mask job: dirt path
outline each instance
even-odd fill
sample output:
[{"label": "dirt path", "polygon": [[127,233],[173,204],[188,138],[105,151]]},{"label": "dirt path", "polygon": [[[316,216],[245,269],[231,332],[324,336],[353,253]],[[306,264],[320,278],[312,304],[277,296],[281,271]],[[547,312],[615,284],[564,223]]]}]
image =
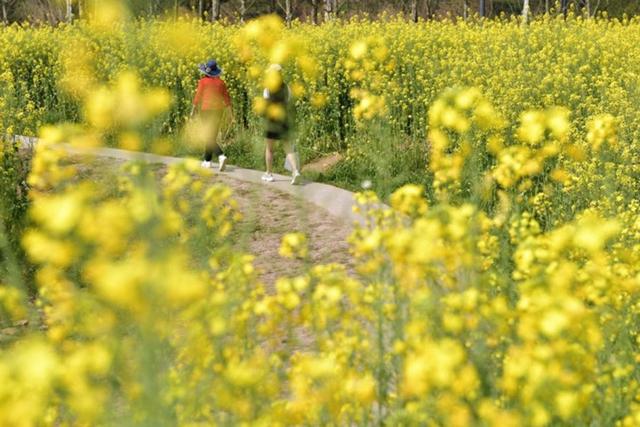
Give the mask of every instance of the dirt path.
[{"label": "dirt path", "polygon": [[280,257],[278,253],[282,236],[290,232],[301,232],[307,235],[311,262],[316,265],[336,262],[348,265],[349,261],[347,238],[350,232],[351,226],[340,219],[331,215],[325,210],[270,187],[269,184],[257,184],[242,182],[226,177],[222,174],[215,174],[213,180],[231,186],[244,218],[238,226],[240,241],[236,242],[237,247],[256,256],[255,263],[261,274],[262,279],[268,284],[273,283],[276,277],[284,275],[289,276],[301,272],[304,266],[301,261],[286,260]]},{"label": "dirt path", "polygon": [[[236,249],[255,255],[254,264],[262,279],[270,289],[278,276],[292,276],[304,272],[304,265],[303,261],[283,259],[278,253],[282,237],[286,233],[301,232],[308,236],[310,261],[314,265],[338,262],[350,267],[350,258],[346,240],[350,233],[351,224],[331,214],[326,210],[278,189],[268,183],[255,183],[237,180],[222,173],[214,172],[210,177],[198,178],[210,182],[220,182],[230,187],[233,191],[233,196],[238,202],[243,218],[236,226],[231,238]],[[69,161],[77,165],[80,175],[89,175],[101,181],[110,182],[117,174],[123,160],[102,157],[90,159],[74,156]],[[152,164],[158,178],[162,177],[167,171],[167,164]]]},{"label": "dirt path", "polygon": [[[243,218],[231,235],[235,248],[255,256],[254,265],[268,290],[272,290],[276,277],[293,276],[304,272],[305,266],[302,261],[283,259],[278,253],[283,234],[291,232],[301,232],[307,235],[309,242],[310,263],[314,265],[332,263],[341,263],[351,270],[347,239],[352,226],[326,210],[280,190],[269,184],[245,182],[215,172],[211,177],[201,178],[211,182],[220,182],[230,187],[233,191],[233,196],[238,202]],[[81,156],[70,156],[64,163],[76,165],[77,179],[88,178],[109,184],[112,192],[124,160],[103,157],[99,158],[89,158]],[[13,340],[20,335],[19,331],[28,326],[28,321],[0,330],[0,344]],[[299,345],[309,345],[311,339],[308,333],[301,329],[297,340]],[[153,164],[158,177],[163,176],[167,170],[167,164]]]}]

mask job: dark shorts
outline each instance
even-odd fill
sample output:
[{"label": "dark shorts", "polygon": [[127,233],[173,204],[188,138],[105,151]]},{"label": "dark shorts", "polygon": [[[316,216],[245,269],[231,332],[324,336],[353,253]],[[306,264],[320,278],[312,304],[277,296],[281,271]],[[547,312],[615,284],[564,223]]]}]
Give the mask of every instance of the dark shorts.
[{"label": "dark shorts", "polygon": [[274,140],[281,140],[285,139],[286,135],[283,132],[267,131],[265,135],[267,139]]},{"label": "dark shorts", "polygon": [[288,125],[285,123],[268,120],[266,125],[266,129],[265,136],[267,139],[276,140],[282,140],[287,138],[288,132]]}]

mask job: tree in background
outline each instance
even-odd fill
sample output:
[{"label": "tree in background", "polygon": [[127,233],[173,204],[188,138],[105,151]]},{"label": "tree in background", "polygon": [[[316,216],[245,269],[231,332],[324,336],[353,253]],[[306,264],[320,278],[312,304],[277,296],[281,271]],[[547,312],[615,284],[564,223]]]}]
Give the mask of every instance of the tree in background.
[{"label": "tree in background", "polygon": [[212,0],[211,5],[211,21],[214,22],[220,19],[221,13],[221,1],[219,0]]},{"label": "tree in background", "polygon": [[[199,16],[204,20],[216,21],[222,18],[240,22],[267,13],[278,13],[289,25],[295,18],[315,23],[319,23],[337,18],[347,18],[354,15],[366,15],[374,18],[384,12],[392,14],[402,14],[416,23],[419,19],[432,19],[449,14],[453,16],[470,16],[476,14],[487,16],[512,15],[522,14],[526,0],[124,0],[134,16],[171,16],[186,15]],[[0,0],[0,18],[4,23],[23,22],[56,24],[60,22],[81,18],[89,15],[99,0]],[[590,17],[605,11],[610,17],[620,17],[626,14],[632,16],[640,13],[640,1],[618,0],[528,0],[530,15],[534,16],[554,11],[563,12],[573,11]]]},{"label": "tree in background", "polygon": [[6,24],[7,23],[9,22],[9,11],[13,9],[15,6],[16,0],[0,0],[1,9],[2,15],[2,22]]}]

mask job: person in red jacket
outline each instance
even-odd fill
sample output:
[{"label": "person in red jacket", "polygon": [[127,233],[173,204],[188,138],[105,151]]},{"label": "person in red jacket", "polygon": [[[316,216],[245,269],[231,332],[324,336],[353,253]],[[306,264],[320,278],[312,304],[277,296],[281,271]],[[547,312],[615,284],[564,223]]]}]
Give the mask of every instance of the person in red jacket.
[{"label": "person in red jacket", "polygon": [[211,161],[214,154],[218,156],[218,166],[220,171],[225,170],[226,157],[217,142],[219,131],[225,117],[232,122],[233,116],[230,96],[224,81],[219,77],[222,72],[215,60],[211,60],[204,64],[199,65],[199,69],[204,75],[199,81],[193,102],[192,117],[197,111],[207,125],[207,140],[202,166],[208,168],[212,167]]}]

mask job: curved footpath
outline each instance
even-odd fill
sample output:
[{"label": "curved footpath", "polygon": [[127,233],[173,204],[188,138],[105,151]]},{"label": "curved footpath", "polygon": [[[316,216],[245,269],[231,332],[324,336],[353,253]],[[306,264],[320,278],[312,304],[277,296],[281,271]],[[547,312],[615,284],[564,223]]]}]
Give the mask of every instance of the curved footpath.
[{"label": "curved footpath", "polygon": [[[217,172],[217,163],[213,171],[237,180],[271,187],[286,193],[291,194],[310,203],[325,209],[331,214],[343,220],[362,222],[363,220],[361,216],[353,212],[354,200],[354,193],[330,185],[304,181],[299,185],[294,186],[290,184],[291,177],[274,174],[275,181],[267,184],[261,180],[263,172],[249,169],[244,169],[231,165],[227,165],[225,172]],[[85,155],[93,155],[101,157],[108,157],[127,161],[132,160],[139,160],[151,163],[174,164],[188,159],[110,148],[82,148],[74,147],[68,144],[57,144],[70,154]],[[19,136],[14,136],[14,141],[18,141],[23,145],[33,148],[37,143],[38,139],[33,137]]]}]

